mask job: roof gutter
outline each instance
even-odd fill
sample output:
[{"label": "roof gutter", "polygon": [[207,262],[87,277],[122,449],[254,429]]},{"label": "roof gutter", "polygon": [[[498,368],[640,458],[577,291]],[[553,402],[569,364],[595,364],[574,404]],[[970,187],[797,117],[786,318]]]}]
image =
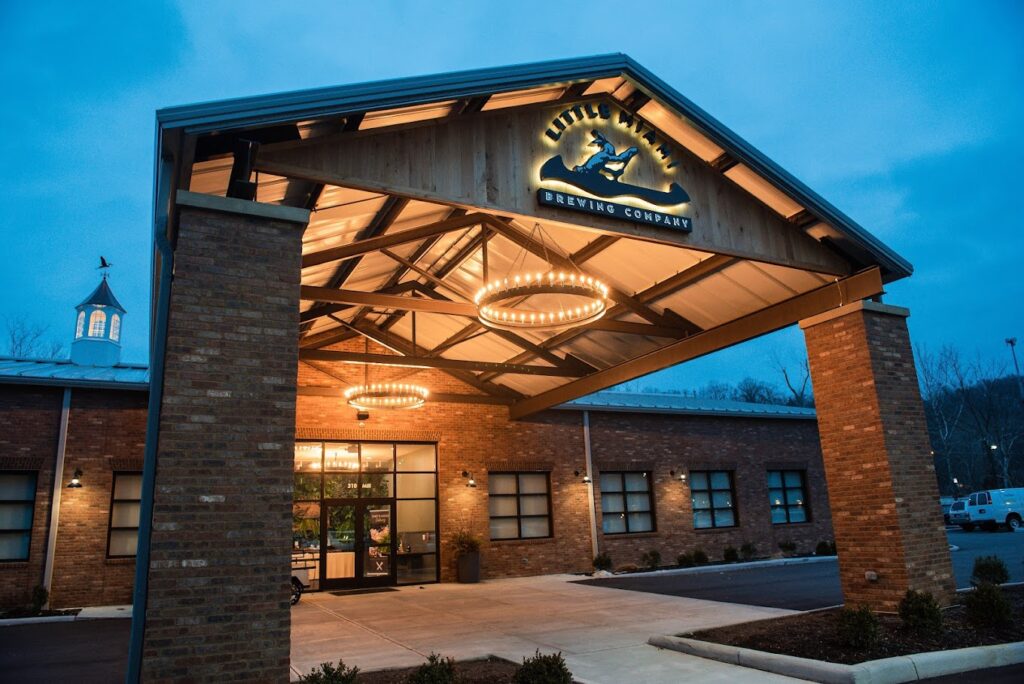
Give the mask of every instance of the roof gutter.
[{"label": "roof gutter", "polygon": [[163,158],[159,145],[159,131],[158,127],[157,164],[154,216],[154,238],[155,252],[159,254],[160,269],[157,308],[154,319],[153,342],[151,349],[151,370],[148,403],[146,441],[144,456],[138,542],[132,605],[132,618],[128,662],[125,680],[127,684],[135,684],[141,680],[142,655],[147,601],[157,456],[164,378],[167,333],[174,254],[167,237],[167,208],[170,195],[173,161]]}]

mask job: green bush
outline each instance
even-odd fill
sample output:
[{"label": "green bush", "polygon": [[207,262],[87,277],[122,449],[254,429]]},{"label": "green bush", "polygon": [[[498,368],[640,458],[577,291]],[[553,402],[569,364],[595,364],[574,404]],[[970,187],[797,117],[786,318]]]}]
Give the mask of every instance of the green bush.
[{"label": "green bush", "polygon": [[692,554],[688,553],[683,553],[677,556],[677,565],[682,568],[689,568],[694,566],[695,562]]},{"label": "green bush", "polygon": [[480,538],[465,530],[462,530],[455,533],[452,537],[452,542],[457,556],[467,553],[475,552],[480,550],[481,544]]},{"label": "green bush", "polygon": [[930,592],[918,592],[912,589],[907,591],[899,605],[899,614],[905,628],[921,634],[937,634],[942,632],[942,616],[941,609]]},{"label": "green bush", "polygon": [[879,620],[868,607],[863,606],[859,608],[842,608],[839,614],[838,634],[841,641],[849,647],[859,650],[869,650],[878,643],[879,635]]},{"label": "green bush", "polygon": [[789,541],[780,541],[778,544],[778,548],[786,555],[792,555],[796,553],[797,547],[796,543]]},{"label": "green bush", "polygon": [[409,675],[406,681],[410,684],[458,684],[461,680],[455,669],[455,661],[451,658],[444,658],[440,655],[432,652],[428,658],[428,662],[422,665]]},{"label": "green bush", "polygon": [[740,546],[740,554],[743,560],[748,561],[752,560],[756,555],[757,552],[755,543],[745,542]]},{"label": "green bush", "polygon": [[593,559],[593,566],[596,571],[610,571],[613,565],[610,555],[606,552],[598,555]]},{"label": "green bush", "polygon": [[986,582],[978,585],[971,591],[967,593],[964,600],[966,617],[969,623],[977,627],[989,628],[1006,626],[1012,622],[1012,610],[1010,604],[1003,594],[999,586]]},{"label": "green bush", "polygon": [[1007,582],[1009,578],[1008,570],[1005,564],[999,557],[993,555],[980,557],[975,559],[971,580],[972,585],[990,584],[995,585],[999,585]]},{"label": "green bush", "polygon": [[734,547],[730,546],[724,549],[723,556],[723,561],[727,563],[732,563],[737,562],[739,558],[739,553]]},{"label": "green bush", "polygon": [[48,592],[46,588],[41,585],[37,585],[32,589],[31,602],[32,613],[37,614],[41,613],[48,600]]},{"label": "green bush", "polygon": [[700,548],[696,548],[692,553],[692,557],[695,565],[700,566],[705,565],[709,562],[709,558],[707,554]]},{"label": "green bush", "polygon": [[837,555],[836,546],[834,542],[827,540],[823,540],[816,545],[815,555],[820,556],[833,556]]},{"label": "green bush", "polygon": [[348,668],[341,659],[336,666],[328,662],[323,663],[317,668],[313,668],[308,675],[300,676],[299,681],[305,684],[353,684],[357,683],[359,668],[357,667]]},{"label": "green bush", "polygon": [[656,549],[651,549],[643,554],[641,557],[641,563],[644,568],[651,570],[655,570],[660,566],[661,560],[661,553]]},{"label": "green bush", "polygon": [[534,657],[525,658],[513,677],[513,684],[573,684],[572,674],[568,668],[561,653],[541,655],[538,649]]}]

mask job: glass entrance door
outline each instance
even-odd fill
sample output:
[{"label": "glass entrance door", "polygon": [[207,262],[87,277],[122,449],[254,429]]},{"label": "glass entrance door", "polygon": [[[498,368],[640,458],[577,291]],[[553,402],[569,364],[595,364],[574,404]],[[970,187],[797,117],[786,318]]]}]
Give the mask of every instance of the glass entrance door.
[{"label": "glass entrance door", "polygon": [[323,589],[352,583],[356,576],[357,533],[357,506],[351,503],[339,504],[328,503],[323,507],[325,520],[323,526],[326,539],[322,540],[322,548],[326,549],[322,556],[323,567],[321,573]]},{"label": "glass entrance door", "polygon": [[359,569],[360,577],[367,580],[390,582],[393,569],[393,556],[391,539],[392,527],[392,504],[366,504],[361,507],[362,521],[362,563]]},{"label": "glass entrance door", "polygon": [[325,502],[324,508],[322,570],[321,589],[341,589],[394,584],[394,551],[391,537],[393,514],[393,504],[389,502]]}]

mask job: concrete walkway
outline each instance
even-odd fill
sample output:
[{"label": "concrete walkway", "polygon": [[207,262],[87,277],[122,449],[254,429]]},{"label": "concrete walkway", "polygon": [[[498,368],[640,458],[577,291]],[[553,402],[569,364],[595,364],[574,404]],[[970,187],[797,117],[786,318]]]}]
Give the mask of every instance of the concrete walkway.
[{"label": "concrete walkway", "polygon": [[292,671],[296,678],[321,662],[343,660],[364,670],[418,665],[433,651],[458,660],[493,655],[517,661],[536,652],[562,652],[576,679],[595,684],[635,681],[653,684],[684,681],[717,682],[792,682],[796,680],[658,649],[645,644],[651,634],[668,634],[789,614],[793,611],[626,591],[615,591],[571,582],[579,576],[556,575],[488,581],[476,585],[442,584],[400,588],[396,591],[339,597],[324,593],[307,594],[292,610]]}]

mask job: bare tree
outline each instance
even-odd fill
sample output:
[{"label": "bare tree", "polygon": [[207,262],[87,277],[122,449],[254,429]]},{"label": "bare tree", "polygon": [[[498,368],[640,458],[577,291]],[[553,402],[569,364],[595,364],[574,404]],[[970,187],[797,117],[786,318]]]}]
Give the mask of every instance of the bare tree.
[{"label": "bare tree", "polygon": [[809,364],[806,355],[801,355],[796,359],[791,358],[783,359],[777,350],[773,350],[770,356],[773,364],[783,376],[784,384],[792,397],[789,403],[795,406],[813,406],[813,399],[811,392]]},{"label": "bare tree", "polygon": [[732,398],[734,390],[728,383],[711,381],[706,384],[694,392],[694,396],[707,399],[718,400],[727,400]]},{"label": "bare tree", "polygon": [[59,358],[64,355],[65,349],[63,344],[49,337],[49,330],[48,326],[30,321],[23,317],[6,319],[7,337],[7,353],[11,356],[18,358],[31,358],[48,359]]},{"label": "bare tree", "polygon": [[963,483],[966,475],[970,476],[970,485],[974,480],[970,459],[964,462],[964,453],[955,448],[961,439],[960,429],[965,407],[963,393],[950,390],[956,386],[953,370],[957,353],[953,347],[947,345],[941,348],[938,353],[931,353],[923,345],[916,348],[918,372],[922,391],[922,397],[928,421],[936,463],[945,471],[946,483],[955,493],[959,493],[953,485],[954,479]]},{"label": "bare tree", "polygon": [[764,381],[748,377],[738,383],[733,393],[733,398],[739,401],[767,404],[778,404],[783,403],[783,399],[773,385]]}]

